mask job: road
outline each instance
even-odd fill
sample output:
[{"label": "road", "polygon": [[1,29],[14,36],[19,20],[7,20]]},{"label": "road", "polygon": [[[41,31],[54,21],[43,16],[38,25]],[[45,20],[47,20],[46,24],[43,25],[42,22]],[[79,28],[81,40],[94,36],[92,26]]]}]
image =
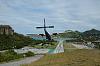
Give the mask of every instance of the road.
[{"label": "road", "polygon": [[60,53],[64,52],[63,43],[64,40],[59,40],[59,42],[57,46],[53,52],[51,53],[53,54]]},{"label": "road", "polygon": [[[63,42],[68,39],[66,38],[59,38],[61,39],[56,39],[59,43],[58,44],[54,51],[50,53],[53,54],[60,53],[64,52]],[[73,44],[71,44],[77,48],[70,48],[73,49],[93,49],[85,45]],[[69,48],[68,47],[68,49],[69,49]]]},{"label": "road", "polygon": [[33,57],[29,57],[18,61],[11,62],[0,64],[0,66],[20,66],[22,64],[27,64],[38,60],[45,55],[37,55]]}]

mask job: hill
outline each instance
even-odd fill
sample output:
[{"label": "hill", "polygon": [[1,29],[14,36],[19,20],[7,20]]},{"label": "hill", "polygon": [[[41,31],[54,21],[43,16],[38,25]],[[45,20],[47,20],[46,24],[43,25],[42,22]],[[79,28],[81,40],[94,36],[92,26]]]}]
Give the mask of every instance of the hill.
[{"label": "hill", "polygon": [[95,29],[91,29],[91,30],[86,31],[82,33],[82,36],[84,40],[91,41],[99,40],[100,38],[100,31]]}]

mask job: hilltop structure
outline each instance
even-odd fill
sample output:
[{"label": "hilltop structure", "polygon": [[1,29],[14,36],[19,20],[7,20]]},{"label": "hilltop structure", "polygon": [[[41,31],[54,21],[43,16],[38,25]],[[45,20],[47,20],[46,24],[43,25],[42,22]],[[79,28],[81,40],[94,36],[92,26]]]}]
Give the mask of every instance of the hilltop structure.
[{"label": "hilltop structure", "polygon": [[14,31],[11,26],[7,25],[0,25],[0,34],[3,35],[1,34],[9,35],[13,35],[14,33]]}]

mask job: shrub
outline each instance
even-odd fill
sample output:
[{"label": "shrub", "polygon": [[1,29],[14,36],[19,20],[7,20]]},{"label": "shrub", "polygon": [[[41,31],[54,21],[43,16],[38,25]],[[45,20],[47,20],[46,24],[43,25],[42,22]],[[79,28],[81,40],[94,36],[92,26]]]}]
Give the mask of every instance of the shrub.
[{"label": "shrub", "polygon": [[22,58],[23,58],[23,55],[22,54],[18,54],[15,52],[13,51],[15,50],[10,50],[0,53],[0,62],[7,62],[11,60]]},{"label": "shrub", "polygon": [[33,52],[29,51],[26,53],[25,54],[26,57],[34,56],[35,54]]},{"label": "shrub", "polygon": [[15,53],[14,50],[9,50],[4,53],[7,54],[17,55],[16,51]]}]

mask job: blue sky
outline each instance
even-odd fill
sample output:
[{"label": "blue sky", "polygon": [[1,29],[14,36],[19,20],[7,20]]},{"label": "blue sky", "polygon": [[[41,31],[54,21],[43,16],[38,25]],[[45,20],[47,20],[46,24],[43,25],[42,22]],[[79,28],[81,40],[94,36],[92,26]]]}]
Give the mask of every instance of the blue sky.
[{"label": "blue sky", "polygon": [[100,0],[0,0],[0,24],[6,24],[11,25],[16,32],[24,34],[33,33],[44,33],[43,29],[38,29],[38,30],[34,27],[39,26],[43,26],[43,19],[46,18],[46,25],[53,25],[56,27],[53,29],[47,29],[50,33],[57,32],[62,32],[66,30],[76,30],[83,31],[88,30],[94,28],[98,29],[99,31],[100,27]]}]

